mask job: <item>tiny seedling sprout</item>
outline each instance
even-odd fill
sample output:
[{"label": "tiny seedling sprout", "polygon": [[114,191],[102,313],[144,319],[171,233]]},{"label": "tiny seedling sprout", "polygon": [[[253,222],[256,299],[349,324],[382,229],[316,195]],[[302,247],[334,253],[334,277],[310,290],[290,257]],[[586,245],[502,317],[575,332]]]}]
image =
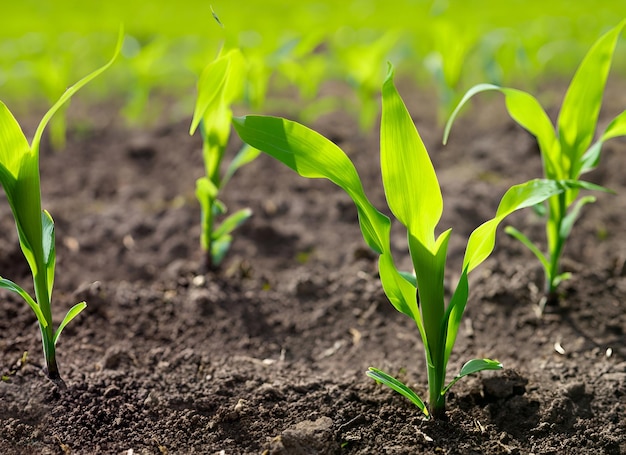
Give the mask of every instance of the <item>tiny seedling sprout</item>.
[{"label": "tiny seedling sprout", "polygon": [[238,48],[228,51],[206,66],[198,83],[198,94],[190,131],[192,135],[199,126],[203,140],[203,155],[205,167],[205,175],[196,181],[196,194],[201,206],[201,246],[205,253],[205,261],[209,270],[219,266],[230,247],[232,240],[232,232],[241,225],[253,214],[249,208],[239,210],[226,217],[218,227],[215,218],[226,213],[226,207],[218,198],[220,192],[238,169],[242,166],[252,161],[259,155],[259,151],[245,145],[231,161],[223,176],[221,172],[221,166],[228,143],[230,134],[232,114],[231,105],[239,97],[243,90],[246,62]]}]

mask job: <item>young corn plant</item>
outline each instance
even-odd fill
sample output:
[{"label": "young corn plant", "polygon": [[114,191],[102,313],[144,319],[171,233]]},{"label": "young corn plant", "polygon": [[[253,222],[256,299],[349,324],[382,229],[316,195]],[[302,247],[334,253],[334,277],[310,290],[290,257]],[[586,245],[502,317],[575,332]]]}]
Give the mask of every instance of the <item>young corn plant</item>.
[{"label": "young corn plant", "polygon": [[343,151],[326,138],[300,124],[277,117],[253,116],[238,117],[233,120],[237,132],[244,141],[279,160],[302,176],[309,178],[326,178],[345,190],[356,204],[363,239],[379,256],[378,263],[382,288],[395,308],[415,321],[423,342],[427,366],[429,393],[429,406],[409,387],[379,369],[370,368],[367,375],[397,391],[418,406],[425,416],[440,418],[445,415],[445,395],[452,385],[462,377],[476,372],[503,368],[499,361],[488,359],[474,359],[467,362],[451,382],[446,384],[446,369],[469,295],[468,274],[489,256],[495,245],[496,228],[504,218],[514,211],[531,206],[563,191],[568,183],[545,180],[535,180],[511,187],[502,198],[495,217],[478,227],[469,238],[459,282],[446,307],[445,301],[444,276],[450,228],[436,237],[435,231],[443,209],[441,189],[427,151],[393,82],[393,68],[391,64],[382,91],[382,109],[380,155],[383,185],[388,205],[396,219],[407,228],[409,250],[415,274],[401,272],[396,268],[390,245],[391,220],[375,208],[368,199],[354,165]]},{"label": "young corn plant", "polygon": [[252,215],[252,211],[247,208],[238,211],[225,218],[217,227],[215,218],[226,213],[226,207],[218,198],[220,192],[238,169],[256,158],[260,152],[249,146],[244,146],[231,161],[223,175],[221,173],[221,167],[230,134],[232,114],[231,105],[241,95],[245,74],[245,59],[239,50],[235,49],[225,53],[205,67],[198,83],[198,94],[190,131],[192,135],[199,126],[203,141],[203,155],[205,167],[205,175],[196,181],[196,194],[201,206],[201,246],[205,254],[205,261],[208,269],[213,269],[220,265],[232,242],[232,232],[241,225]]},{"label": "young corn plant", "polygon": [[114,56],[105,65],[86,76],[74,85],[67,89],[57,102],[48,110],[39,124],[30,145],[19,124],[4,103],[0,102],[0,182],[5,192],[16,223],[20,246],[30,268],[33,278],[35,298],[18,285],[8,279],[0,277],[0,287],[14,292],[23,298],[36,315],[41,334],[47,376],[60,388],[66,388],[59,372],[56,356],[56,345],[62,331],[86,306],[86,302],[81,302],[71,307],[55,331],[53,324],[51,301],[55,269],[55,235],[53,219],[47,211],[42,211],[39,166],[39,150],[43,131],[54,114],[82,87],[110,67],[119,53],[123,39],[123,34],[121,30]]},{"label": "young corn plant", "polygon": [[[608,126],[597,141],[593,142],[604,90],[617,40],[626,22],[622,22],[597,40],[582,61],[569,86],[562,104],[555,129],[545,111],[533,96],[520,90],[487,84],[481,84],[473,87],[465,95],[450,117],[444,132],[444,145],[448,138],[452,124],[461,108],[472,96],[485,91],[499,91],[505,96],[506,108],[513,119],[537,138],[543,165],[544,177],[548,179],[579,181],[581,175],[594,169],[598,164],[603,143],[612,138],[626,135],[626,110],[618,115]],[[579,189],[609,191],[599,186],[580,181],[579,185],[549,198],[546,205],[538,206],[539,213],[547,213],[546,226],[547,249],[545,253],[523,233],[509,225],[505,231],[523,244],[539,259],[545,274],[545,293],[539,303],[539,310],[541,314],[547,303],[556,303],[559,297],[558,288],[563,281],[570,278],[570,273],[562,271],[560,263],[564,247],[583,206],[597,200],[592,196],[579,197]]]}]

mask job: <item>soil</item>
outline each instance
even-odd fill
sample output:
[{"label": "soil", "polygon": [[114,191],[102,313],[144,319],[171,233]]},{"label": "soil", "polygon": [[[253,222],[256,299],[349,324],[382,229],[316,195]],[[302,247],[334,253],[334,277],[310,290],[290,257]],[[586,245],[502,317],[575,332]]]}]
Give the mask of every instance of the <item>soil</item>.
[{"label": "soil", "polygon": [[[44,143],[41,159],[43,200],[56,222],[58,263],[53,308],[58,322],[68,307],[84,298],[89,307],[65,329],[58,345],[58,361],[68,390],[60,390],[44,376],[38,326],[30,309],[12,293],[0,295],[0,453],[11,454],[488,454],[626,454],[626,176],[626,141],[607,142],[600,165],[587,179],[611,188],[617,194],[597,194],[597,203],[586,206],[566,248],[564,266],[574,276],[562,286],[563,299],[539,318],[535,312],[543,278],[538,261],[523,247],[500,231],[494,255],[471,274],[471,296],[449,368],[450,379],[470,357],[498,358],[506,369],[468,377],[455,385],[448,397],[447,420],[426,420],[409,401],[374,382],[363,373],[371,365],[396,374],[426,398],[427,381],[421,342],[415,324],[388,304],[377,277],[376,258],[365,246],[358,228],[356,211],[349,198],[329,181],[304,179],[265,155],[239,171],[222,196],[230,210],[250,207],[255,215],[236,232],[232,248],[220,270],[205,274],[199,243],[199,206],[194,197],[195,179],[202,175],[201,139],[188,136],[189,119],[142,130],[125,129],[115,109],[73,106],[69,113],[76,119],[95,119],[92,127],[70,130],[66,151],[54,152]],[[441,228],[454,227],[449,252],[449,280],[458,277],[466,238],[476,226],[493,215],[499,198],[510,185],[540,176],[542,167],[534,139],[508,119],[501,97],[476,99],[470,112],[455,124],[450,144],[443,148],[434,97],[407,86],[401,90],[431,155],[442,186],[445,208]],[[379,170],[377,132],[361,133],[354,118],[339,111],[319,119],[311,126],[341,146],[356,163],[370,198],[380,208],[385,207]],[[0,204],[0,274],[26,286],[30,280],[6,200]],[[611,81],[600,124],[604,125],[626,105],[626,83]],[[541,220],[530,210],[512,216],[509,223],[542,240]],[[403,231],[395,225],[392,241],[402,267],[409,268]],[[235,137],[230,152],[241,146]]]}]

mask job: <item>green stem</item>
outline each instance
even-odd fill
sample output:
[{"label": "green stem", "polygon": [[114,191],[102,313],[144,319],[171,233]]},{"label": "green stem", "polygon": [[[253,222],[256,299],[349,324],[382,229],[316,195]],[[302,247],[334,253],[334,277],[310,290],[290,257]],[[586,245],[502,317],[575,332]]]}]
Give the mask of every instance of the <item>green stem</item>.
[{"label": "green stem", "polygon": [[203,218],[202,226],[202,244],[204,248],[205,258],[205,263],[208,270],[212,270],[214,267],[212,255],[212,236],[214,219],[213,210],[213,200],[208,205],[209,209],[202,214]]},{"label": "green stem", "polygon": [[36,300],[47,323],[47,327],[40,327],[42,338],[43,349],[46,366],[45,370],[48,377],[56,383],[63,382],[60,375],[56,359],[56,351],[54,343],[54,332],[51,308],[50,297],[48,290],[47,275],[45,265],[42,263],[37,265],[38,270],[33,276]]},{"label": "green stem", "polygon": [[428,364],[429,402],[430,412],[433,418],[438,419],[445,419],[445,415],[446,405],[445,396],[441,393],[444,387],[443,382],[445,378],[445,373],[440,366],[432,365]]},{"label": "green stem", "polygon": [[550,269],[547,276],[545,293],[549,301],[556,299],[558,283],[557,278],[560,274],[560,261],[566,239],[562,238],[561,233],[561,229],[566,211],[566,192],[555,196],[557,205],[550,204],[551,212],[550,217],[553,221],[552,229],[554,229],[553,236],[553,244],[550,248]]}]

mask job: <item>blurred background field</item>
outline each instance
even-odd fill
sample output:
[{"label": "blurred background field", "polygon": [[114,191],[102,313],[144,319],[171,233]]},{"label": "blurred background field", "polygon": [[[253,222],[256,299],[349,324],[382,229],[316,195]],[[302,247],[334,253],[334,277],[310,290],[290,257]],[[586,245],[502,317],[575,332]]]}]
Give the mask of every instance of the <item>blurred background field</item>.
[{"label": "blurred background field", "polygon": [[[569,0],[442,0],[429,1],[419,0],[318,0],[291,2],[272,0],[151,1],[113,0],[98,2],[24,0],[17,2],[3,2],[0,18],[0,98],[17,114],[35,104],[45,106],[55,101],[65,88],[106,61],[112,53],[120,24],[124,25],[126,36],[122,54],[112,69],[81,92],[80,97],[94,103],[113,99],[119,102],[125,119],[132,124],[144,124],[158,116],[167,98],[169,116],[190,116],[193,110],[196,82],[204,66],[214,58],[221,48],[240,47],[249,62],[245,102],[256,111],[278,109],[312,117],[336,108],[340,102],[320,89],[330,81],[339,81],[353,90],[354,112],[360,114],[362,127],[370,125],[378,112],[377,97],[389,60],[395,64],[401,75],[436,93],[443,117],[468,87],[479,82],[507,84],[531,91],[548,80],[570,78],[582,57],[599,35],[626,17],[626,1],[573,2]],[[625,47],[618,44],[612,75],[626,77]]]}]

